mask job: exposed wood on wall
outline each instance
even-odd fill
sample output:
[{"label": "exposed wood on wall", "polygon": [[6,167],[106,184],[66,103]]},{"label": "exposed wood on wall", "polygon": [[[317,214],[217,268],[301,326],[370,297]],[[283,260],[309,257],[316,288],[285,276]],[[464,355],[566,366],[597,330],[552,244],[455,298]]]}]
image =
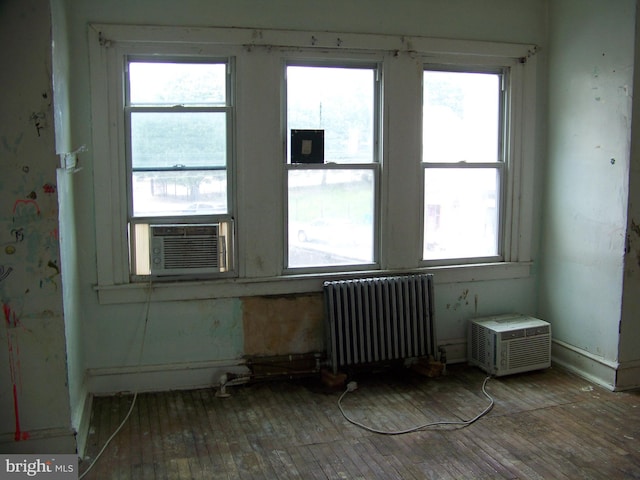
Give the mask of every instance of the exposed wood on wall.
[{"label": "exposed wood on wall", "polygon": [[243,297],[244,355],[272,356],[296,353],[303,353],[323,350],[323,319],[324,311],[322,294],[258,297]]}]

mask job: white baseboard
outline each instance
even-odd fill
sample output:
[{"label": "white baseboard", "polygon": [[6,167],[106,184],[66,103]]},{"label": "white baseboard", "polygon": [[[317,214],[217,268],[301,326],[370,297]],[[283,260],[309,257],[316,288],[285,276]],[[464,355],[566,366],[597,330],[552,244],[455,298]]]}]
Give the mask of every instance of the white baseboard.
[{"label": "white baseboard", "polygon": [[226,373],[244,374],[248,373],[248,369],[243,365],[244,361],[240,359],[229,360],[138,366],[133,366],[109,368],[95,368],[87,370],[87,390],[94,395],[106,395],[121,392],[145,392],[179,390],[211,387],[219,384],[220,376]]},{"label": "white baseboard", "polygon": [[618,390],[616,379],[619,366],[617,362],[610,361],[592,354],[582,349],[556,339],[552,339],[552,362],[596,384],[613,391]]},{"label": "white baseboard", "polygon": [[616,380],[616,391],[622,391],[636,389],[640,388],[640,360],[635,360],[633,361],[621,362],[618,368]]},{"label": "white baseboard", "polygon": [[81,407],[74,415],[74,422],[73,424],[76,429],[76,435],[77,453],[80,458],[84,457],[85,450],[89,432],[92,408],[93,397],[85,388],[83,391],[83,399]]},{"label": "white baseboard", "polygon": [[75,432],[69,428],[47,428],[49,429],[30,430],[28,438],[15,441],[13,433],[0,434],[0,452],[7,454],[76,454],[76,443]]}]

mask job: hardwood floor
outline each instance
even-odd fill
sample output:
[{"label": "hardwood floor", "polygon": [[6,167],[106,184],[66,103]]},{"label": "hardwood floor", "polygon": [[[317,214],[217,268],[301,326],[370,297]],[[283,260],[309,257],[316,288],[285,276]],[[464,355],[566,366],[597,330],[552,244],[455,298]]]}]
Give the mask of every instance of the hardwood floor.
[{"label": "hardwood floor", "polygon": [[[130,418],[84,479],[394,479],[613,479],[640,478],[640,392],[611,393],[555,367],[542,371],[489,379],[486,390],[496,402],[488,414],[469,426],[438,426],[403,435],[380,435],[353,425],[342,416],[337,403],[342,391],[328,391],[317,378],[272,381],[229,388],[230,398],[217,398],[213,389],[139,394]],[[386,371],[353,375],[359,389],[344,396],[343,410],[355,420],[379,429],[398,430],[435,421],[472,419],[490,404],[481,390],[485,374],[474,367],[450,366],[446,375],[432,380],[408,371]],[[81,474],[128,412],[133,396],[127,395],[95,398],[86,456],[80,467]]]}]

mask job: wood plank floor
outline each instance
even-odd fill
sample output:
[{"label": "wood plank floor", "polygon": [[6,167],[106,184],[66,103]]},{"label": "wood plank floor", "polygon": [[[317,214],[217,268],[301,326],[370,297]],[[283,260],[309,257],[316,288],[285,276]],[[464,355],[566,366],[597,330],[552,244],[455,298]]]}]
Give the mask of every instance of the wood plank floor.
[{"label": "wood plank floor", "polygon": [[[126,424],[84,479],[386,479],[615,479],[640,478],[640,392],[611,393],[557,368],[488,380],[486,390],[496,402],[491,412],[467,427],[438,426],[403,435],[380,435],[357,427],[343,418],[337,403],[342,391],[328,391],[317,378],[263,382],[228,388],[230,398],[217,398],[213,389],[140,394]],[[481,389],[486,374],[469,366],[451,366],[446,375],[432,380],[408,371],[387,371],[353,375],[359,389],[344,396],[343,407],[351,418],[378,429],[401,430],[435,421],[472,419],[489,404]],[[82,473],[127,413],[133,397],[129,395],[94,398],[90,433],[86,455],[79,468]]]}]

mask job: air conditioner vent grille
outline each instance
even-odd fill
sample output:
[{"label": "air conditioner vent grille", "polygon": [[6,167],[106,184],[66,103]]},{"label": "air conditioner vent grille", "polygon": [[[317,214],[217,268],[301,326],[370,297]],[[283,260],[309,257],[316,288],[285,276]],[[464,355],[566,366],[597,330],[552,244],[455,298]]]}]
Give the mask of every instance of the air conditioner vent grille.
[{"label": "air conditioner vent grille", "polygon": [[486,337],[487,333],[486,329],[476,325],[473,325],[471,342],[472,354],[472,358],[478,359],[479,362],[484,363],[486,360],[486,349],[487,339]]},{"label": "air conditioner vent grille", "polygon": [[207,237],[203,236],[193,236],[189,237],[167,237],[164,241],[164,269],[187,268],[218,268],[218,237],[211,236]]},{"label": "air conditioner vent grille", "polygon": [[545,364],[548,360],[548,354],[550,346],[550,337],[547,335],[539,335],[541,336],[524,338],[515,340],[509,343],[509,352],[508,356],[509,362],[508,368],[522,368],[531,365]]},{"label": "air conditioner vent grille", "polygon": [[175,225],[151,225],[150,259],[152,275],[215,274],[228,271],[228,238],[225,229],[218,224],[179,224]]}]

